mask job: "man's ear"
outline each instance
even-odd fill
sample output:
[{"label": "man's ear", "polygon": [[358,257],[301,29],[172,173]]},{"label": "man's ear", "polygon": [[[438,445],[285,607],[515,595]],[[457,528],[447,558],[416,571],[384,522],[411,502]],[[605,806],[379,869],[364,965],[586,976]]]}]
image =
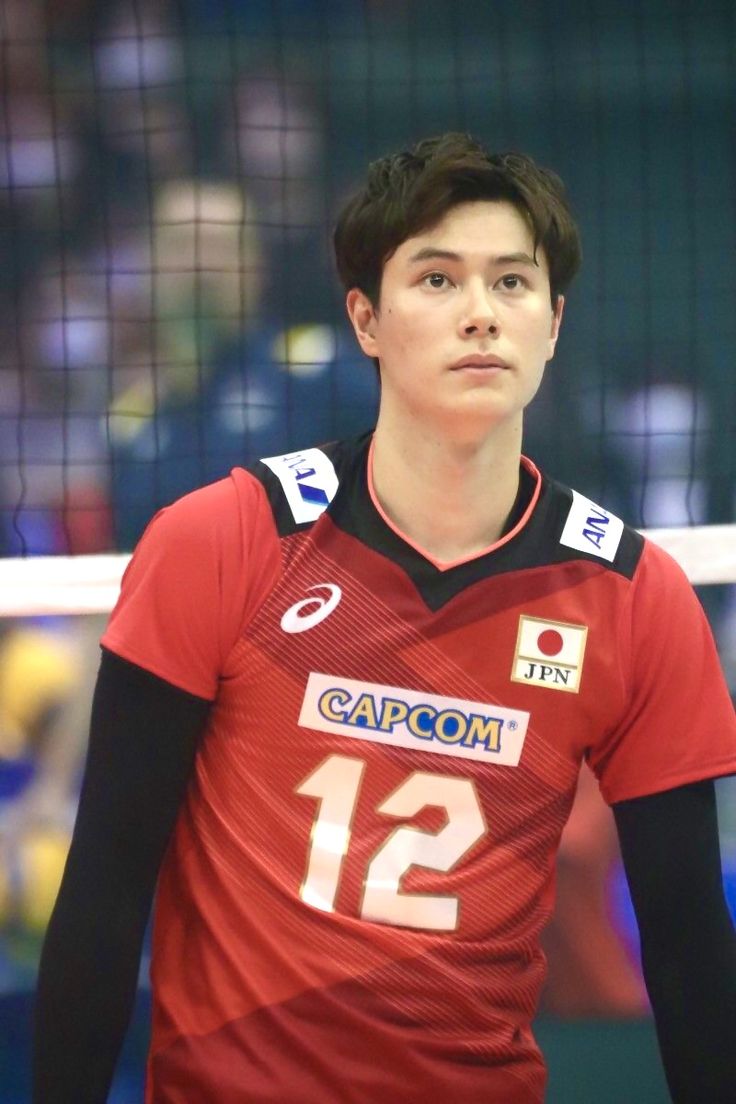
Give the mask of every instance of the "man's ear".
[{"label": "man's ear", "polygon": [[551,360],[553,357],[561,325],[565,301],[564,296],[558,294],[552,313],[550,335],[548,345],[548,353],[547,360]]},{"label": "man's ear", "polygon": [[348,292],[346,300],[346,309],[362,351],[369,357],[377,358],[379,354],[378,342],[375,335],[377,318],[376,311],[370,299],[359,288],[353,288]]}]

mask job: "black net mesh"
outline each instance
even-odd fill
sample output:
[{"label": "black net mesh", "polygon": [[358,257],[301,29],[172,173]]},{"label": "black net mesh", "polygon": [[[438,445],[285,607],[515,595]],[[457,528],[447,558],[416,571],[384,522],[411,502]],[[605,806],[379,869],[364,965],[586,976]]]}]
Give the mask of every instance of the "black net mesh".
[{"label": "black net mesh", "polygon": [[564,177],[582,230],[586,262],[570,297],[558,354],[528,419],[526,450],[549,472],[643,526],[731,521],[736,485],[736,376],[730,363],[736,338],[736,156],[736,10],[732,3],[571,0],[559,4],[378,0],[2,0],[0,192],[3,261],[0,271],[0,555],[128,550],[158,506],[246,461],[371,427],[375,402],[374,373],[348,332],[328,246],[333,215],[374,156],[446,129],[467,129],[493,149],[523,149]]}]

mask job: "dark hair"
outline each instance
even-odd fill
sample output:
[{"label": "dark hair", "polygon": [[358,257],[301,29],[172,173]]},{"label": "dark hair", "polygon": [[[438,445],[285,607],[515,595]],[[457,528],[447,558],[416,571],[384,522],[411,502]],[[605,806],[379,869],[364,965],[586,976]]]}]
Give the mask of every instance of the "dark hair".
[{"label": "dark hair", "polygon": [[412,150],[384,157],[370,164],[365,187],[347,202],[339,216],[333,237],[338,272],[346,290],[358,286],[374,304],[378,304],[383,266],[403,241],[437,224],[452,207],[464,202],[487,199],[509,201],[528,219],[533,232],[535,254],[542,247],[549,267],[552,302],[565,290],[580,266],[581,252],[578,231],[565,199],[563,183],[556,174],[535,164],[531,157],[518,153],[489,154],[480,143],[464,133],[449,133],[420,141]]}]

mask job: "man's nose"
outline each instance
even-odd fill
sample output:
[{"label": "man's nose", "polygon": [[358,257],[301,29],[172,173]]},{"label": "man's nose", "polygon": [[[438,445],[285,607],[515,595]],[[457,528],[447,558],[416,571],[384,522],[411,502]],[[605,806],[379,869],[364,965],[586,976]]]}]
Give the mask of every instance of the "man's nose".
[{"label": "man's nose", "polygon": [[484,284],[473,284],[468,287],[466,303],[461,322],[461,330],[464,336],[489,333],[493,335],[498,332],[498,321],[493,303],[492,294]]}]

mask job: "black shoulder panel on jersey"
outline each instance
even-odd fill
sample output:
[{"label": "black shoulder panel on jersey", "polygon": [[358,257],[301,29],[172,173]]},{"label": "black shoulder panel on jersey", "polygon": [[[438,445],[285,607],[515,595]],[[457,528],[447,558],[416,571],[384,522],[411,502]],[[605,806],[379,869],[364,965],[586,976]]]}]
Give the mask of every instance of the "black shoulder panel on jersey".
[{"label": "black shoulder panel on jersey", "polygon": [[[279,536],[284,537],[310,528],[339,495],[351,468],[356,452],[362,456],[370,439],[369,434],[354,441],[336,441],[257,461],[247,469],[263,486],[270,504]],[[322,459],[315,455],[315,450],[322,454]]]},{"label": "black shoulder panel on jersey", "polygon": [[[429,608],[436,610],[467,587],[490,576],[576,561],[589,561],[631,579],[643,550],[643,537],[588,500],[560,484],[544,478],[536,507],[526,524],[513,539],[484,555],[445,570],[439,570],[387,524],[374,505],[368,489],[367,456],[371,433],[357,438],[319,446],[319,456],[312,450],[301,450],[257,462],[249,470],[264,486],[281,538],[309,528],[327,511],[332,523],[397,564],[412,580]],[[503,531],[510,532],[522,520],[536,489],[536,478],[522,465],[519,492]]]},{"label": "black shoulder panel on jersey", "polygon": [[[624,524],[604,509],[575,494],[571,489],[550,479],[545,479],[538,509],[535,513],[540,512],[544,498],[547,517],[545,527],[548,531],[549,540],[547,562],[568,562],[572,560],[581,560],[597,563],[629,579],[633,577],[642,554],[645,539],[639,532]],[[563,538],[568,522],[572,517],[575,497],[579,500],[575,505],[577,516],[577,536],[582,544],[590,545],[590,552],[582,547],[574,547],[563,542]],[[621,525],[621,533],[611,560],[602,556],[609,535],[606,529],[613,524]],[[591,509],[582,511],[582,506],[587,504]]]}]

